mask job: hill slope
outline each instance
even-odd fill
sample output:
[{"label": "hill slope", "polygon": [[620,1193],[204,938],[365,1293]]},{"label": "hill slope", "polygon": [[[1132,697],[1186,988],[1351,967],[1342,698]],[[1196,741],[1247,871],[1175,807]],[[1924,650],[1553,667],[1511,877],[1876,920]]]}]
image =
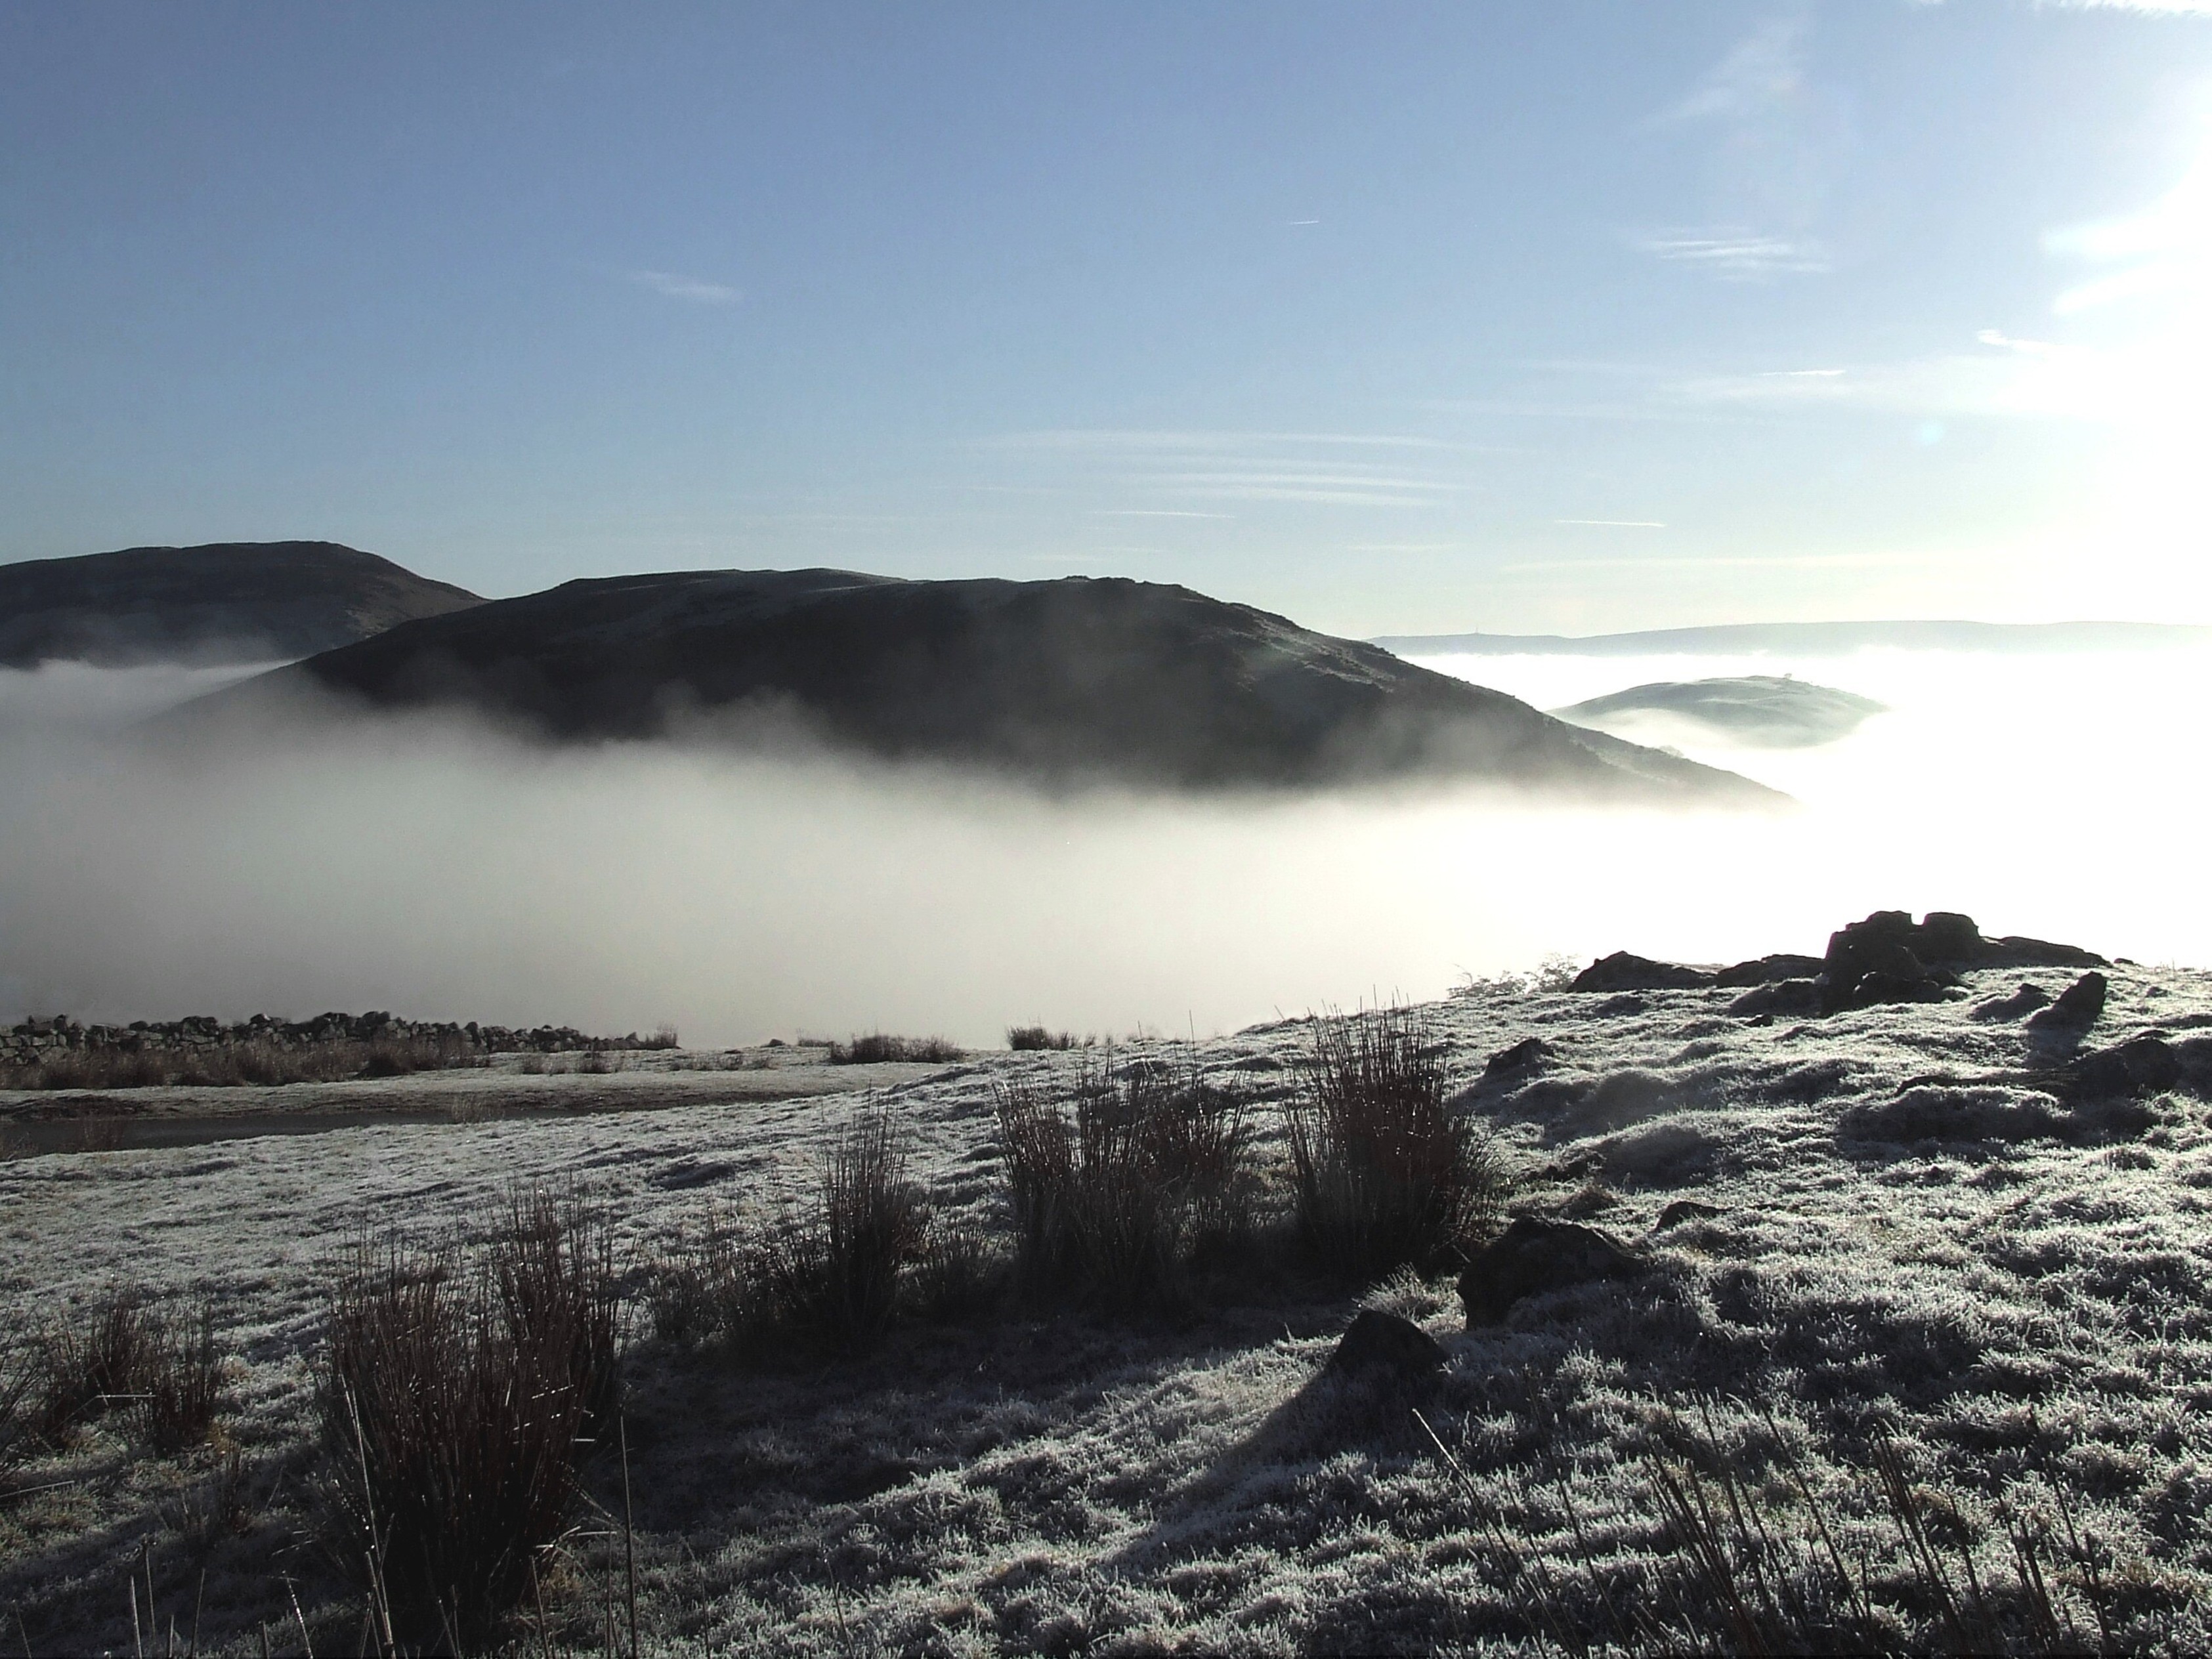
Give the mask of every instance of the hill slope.
[{"label": "hill slope", "polygon": [[586,580],[404,626],[237,687],[195,708],[217,711],[318,687],[380,707],[465,706],[565,740],[647,737],[688,720],[775,718],[838,744],[880,756],[975,762],[1036,775],[1192,787],[1319,783],[1437,773],[1617,793],[1776,800],[1759,785],[1553,720],[1517,700],[1407,664],[1375,647],[1316,634],[1273,615],[1177,587],[1120,580],[912,581],[830,570],[680,573]]},{"label": "hill slope", "polygon": [[482,602],[463,588],[423,578],[375,555],[322,541],[151,547],[0,566],[0,667],[28,667],[46,660],[81,660],[112,667],[156,662],[221,663],[307,656],[373,635],[400,622],[451,612]]},{"label": "hill slope", "polygon": [[1785,676],[1747,676],[1642,684],[1552,711],[1559,717],[1579,725],[1633,727],[1646,716],[1670,717],[1713,729],[1746,743],[1769,747],[1811,747],[1847,736],[1866,719],[1886,710],[1886,705],[1862,696]]}]

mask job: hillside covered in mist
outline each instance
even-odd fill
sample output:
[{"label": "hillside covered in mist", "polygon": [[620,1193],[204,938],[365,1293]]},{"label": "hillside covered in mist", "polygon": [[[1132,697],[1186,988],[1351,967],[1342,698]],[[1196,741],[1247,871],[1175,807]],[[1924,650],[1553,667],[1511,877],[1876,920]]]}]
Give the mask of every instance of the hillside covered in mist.
[{"label": "hillside covered in mist", "polygon": [[1631,797],[1750,802],[1779,798],[1742,778],[1557,721],[1516,699],[1408,664],[1375,647],[1311,632],[1279,617],[1174,586],[1118,579],[915,581],[831,570],[680,573],[595,579],[410,623],[271,673],[196,706],[191,720],[276,707],[301,694],[329,694],[374,709],[459,708],[563,741],[690,735],[803,738],[881,758],[977,764],[1051,779],[1188,787],[1313,785],[1436,775]]},{"label": "hillside covered in mist", "polygon": [[300,658],[371,636],[401,622],[449,612],[480,603],[478,596],[455,586],[424,578],[376,555],[325,541],[290,541],[137,548],[79,556],[0,565],[0,667],[30,668],[46,661],[78,661],[113,667],[164,663],[205,665]]}]

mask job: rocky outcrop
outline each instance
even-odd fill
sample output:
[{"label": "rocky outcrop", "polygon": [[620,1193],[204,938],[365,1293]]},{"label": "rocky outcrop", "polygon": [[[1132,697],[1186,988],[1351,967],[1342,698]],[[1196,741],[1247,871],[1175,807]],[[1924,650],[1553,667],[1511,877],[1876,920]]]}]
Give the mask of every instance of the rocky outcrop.
[{"label": "rocky outcrop", "polygon": [[1469,1328],[1502,1322],[1516,1304],[1526,1297],[1592,1284],[1633,1279],[1646,1271],[1644,1259],[1603,1231],[1583,1224],[1530,1216],[1516,1217],[1500,1237],[1478,1251],[1464,1270],[1457,1285]]},{"label": "rocky outcrop", "polygon": [[1598,959],[1576,976],[1568,988],[1571,991],[1611,993],[1656,989],[1698,989],[1716,983],[1716,975],[1709,970],[1647,958],[1623,951]]}]

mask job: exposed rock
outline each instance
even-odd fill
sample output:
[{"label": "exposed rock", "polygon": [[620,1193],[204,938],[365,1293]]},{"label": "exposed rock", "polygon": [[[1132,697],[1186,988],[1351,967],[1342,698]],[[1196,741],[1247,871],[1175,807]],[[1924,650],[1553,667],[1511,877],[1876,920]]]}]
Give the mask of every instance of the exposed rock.
[{"label": "exposed rock", "polygon": [[1765,985],[1796,979],[1810,979],[1821,972],[1825,965],[1822,958],[1792,953],[1777,953],[1729,966],[1715,974],[1711,982],[1717,987],[1729,988]]},{"label": "exposed rock", "polygon": [[1656,961],[1621,951],[1599,959],[1572,980],[1568,989],[1577,992],[1621,992],[1660,989],[1699,988],[1716,983],[1711,972],[1679,964]]},{"label": "exposed rock", "polygon": [[1523,1298],[1594,1283],[1626,1279],[1644,1273],[1646,1265],[1640,1257],[1601,1231],[1575,1222],[1524,1216],[1516,1218],[1503,1234],[1478,1253],[1460,1277],[1458,1287],[1469,1328],[1503,1322],[1513,1305]]},{"label": "exposed rock", "polygon": [[1540,1038],[1531,1036],[1491,1055],[1486,1066],[1484,1074],[1486,1080],[1530,1071],[1542,1065],[1550,1057],[1551,1048]]},{"label": "exposed rock", "polygon": [[2107,998],[2108,986],[2105,975],[2093,970],[2082,975],[2047,1007],[2034,1014],[2028,1021],[2029,1029],[2040,1031],[2058,1028],[2081,1031],[2094,1024],[2102,1014]]},{"label": "exposed rock", "polygon": [[1814,978],[1799,978],[1755,986],[1729,1003],[1728,1012],[1731,1015],[1756,1018],[1770,1022],[1776,1014],[1786,1017],[1812,1017],[1824,1012],[1823,987]]},{"label": "exposed rock", "polygon": [[1712,1218],[1724,1213],[1721,1207],[1690,1198],[1672,1201],[1663,1208],[1653,1227],[1655,1232],[1665,1231],[1687,1222]]},{"label": "exposed rock", "polygon": [[1448,1358],[1444,1350],[1429,1334],[1410,1320],[1386,1311],[1370,1309],[1361,1311],[1348,1327],[1328,1360],[1326,1370],[1342,1377],[1383,1378],[1411,1386],[1424,1382],[1443,1368]]},{"label": "exposed rock", "polygon": [[2166,1090],[2181,1084],[2185,1075],[2181,1054],[2160,1036],[2147,1033],[2115,1046],[2078,1057],[2066,1069],[2069,1093],[2077,1099],[2092,1100],[2132,1094],[2140,1090]]},{"label": "exposed rock", "polygon": [[1970,1018],[1983,1022],[2008,1021],[2019,1018],[2048,1005],[2051,1000],[2048,993],[2031,983],[2023,983],[2009,995],[1976,1005],[1970,1012]]},{"label": "exposed rock", "polygon": [[1885,910],[1846,926],[1831,936],[1824,959],[1823,1005],[1828,1013],[1885,1004],[1939,1001],[1958,980],[1948,969],[1934,966],[1919,952],[1956,950],[1963,932],[1972,933],[1972,921],[1947,913],[1930,913],[1931,928],[1916,926],[1907,912]]}]

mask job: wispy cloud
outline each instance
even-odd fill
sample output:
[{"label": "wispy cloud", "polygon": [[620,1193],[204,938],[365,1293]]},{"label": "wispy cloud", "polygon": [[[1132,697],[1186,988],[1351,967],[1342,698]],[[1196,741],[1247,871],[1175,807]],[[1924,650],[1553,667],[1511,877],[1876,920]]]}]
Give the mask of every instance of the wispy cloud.
[{"label": "wispy cloud", "polygon": [[1554,524],[1562,526],[1638,529],[1664,529],[1668,526],[1662,521],[1610,520],[1607,519],[1560,518],[1553,520]]},{"label": "wispy cloud", "polygon": [[1402,508],[1433,507],[1468,486],[1446,468],[1445,457],[1476,447],[1416,434],[1385,433],[1217,431],[1182,429],[1085,428],[1010,434],[987,441],[984,447],[1004,453],[1054,459],[1088,472],[1094,488],[1109,489],[1139,505],[1098,510],[1123,517],[1233,517],[1203,507],[1235,502]]},{"label": "wispy cloud", "polygon": [[1407,434],[1186,429],[1060,428],[1002,434],[982,441],[986,447],[1019,449],[1210,451],[1238,451],[1274,446],[1306,446],[1443,450],[1467,447],[1442,440]]},{"label": "wispy cloud", "polygon": [[1686,97],[1663,113],[1662,119],[1673,121],[1710,119],[1740,121],[1755,117],[1772,105],[1797,93],[1803,84],[1802,45],[1809,19],[1796,12],[1770,19],[1738,43],[1701,80]]},{"label": "wispy cloud", "polygon": [[2110,9],[2154,15],[2200,15],[2212,16],[2212,0],[2055,0],[2057,8],[2064,9]]},{"label": "wispy cloud", "polygon": [[1760,282],[1782,275],[1822,273],[1832,268],[1825,250],[1809,240],[1766,234],[1742,227],[1717,227],[1649,233],[1632,239],[1637,247],[1665,261],[1691,264],[1729,282]]},{"label": "wispy cloud", "polygon": [[638,270],[627,272],[629,280],[648,289],[671,298],[698,303],[721,305],[736,304],[743,299],[742,292],[736,288],[677,273],[648,270]]},{"label": "wispy cloud", "polygon": [[1810,83],[1806,64],[1813,11],[1801,2],[1770,16],[1735,44],[1680,100],[1653,117],[1649,127],[1712,132],[1718,141],[1708,167],[1707,222],[1696,228],[1644,233],[1629,238],[1641,251],[1730,282],[1760,282],[1784,276],[1819,274],[1832,268],[1827,251],[1809,234],[1828,189],[1852,145],[1846,106]]},{"label": "wispy cloud", "polygon": [[1233,520],[1234,515],[1222,513],[1176,509],[1107,508],[1093,510],[1093,516],[1125,518],[1170,519],[1214,520]]}]

